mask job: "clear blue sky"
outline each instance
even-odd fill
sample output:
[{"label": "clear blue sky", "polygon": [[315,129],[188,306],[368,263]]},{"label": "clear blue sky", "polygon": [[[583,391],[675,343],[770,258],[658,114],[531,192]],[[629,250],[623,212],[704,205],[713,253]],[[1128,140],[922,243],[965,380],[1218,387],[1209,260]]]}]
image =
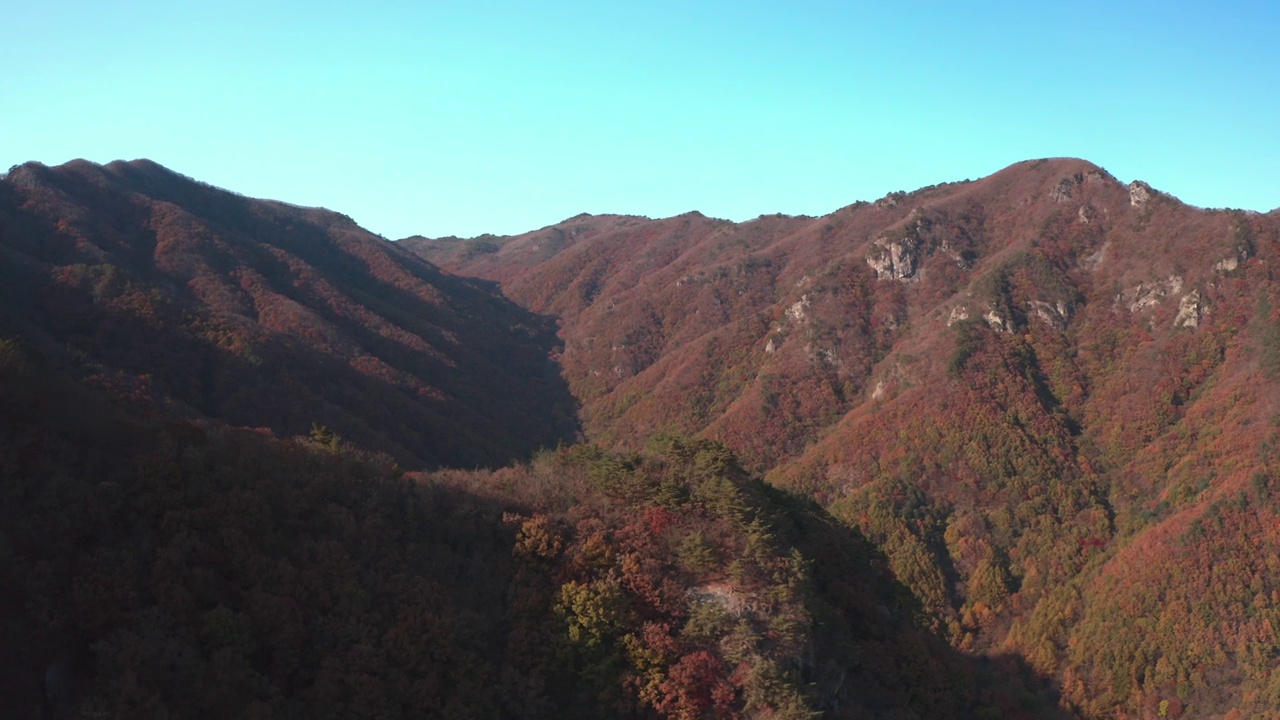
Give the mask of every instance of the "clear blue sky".
[{"label": "clear blue sky", "polygon": [[80,156],[98,162],[146,157],[201,180],[249,195],[337,209],[386,237],[521,233],[584,211],[666,216],[690,210],[737,220],[775,212],[818,215],[893,191],[988,174],[1020,159],[1074,155],[1101,164],[1122,180],[1142,179],[1193,204],[1271,210],[1280,201],[1280,9],[1268,2],[1181,2],[960,3],[731,2],[511,2],[486,0],[434,2],[90,2],[0,0],[0,169],[31,159],[54,165]]}]

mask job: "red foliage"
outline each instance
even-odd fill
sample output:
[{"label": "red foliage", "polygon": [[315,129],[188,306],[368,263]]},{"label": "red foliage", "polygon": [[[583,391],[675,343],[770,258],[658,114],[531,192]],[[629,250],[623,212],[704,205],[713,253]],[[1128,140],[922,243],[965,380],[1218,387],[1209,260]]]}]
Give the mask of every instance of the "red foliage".
[{"label": "red foliage", "polygon": [[670,525],[673,519],[671,512],[664,507],[658,506],[654,506],[645,511],[644,515],[644,519],[648,526],[651,533],[656,536],[661,536],[667,529]]},{"label": "red foliage", "polygon": [[668,717],[680,720],[700,720],[704,718],[730,718],[738,716],[731,710],[736,694],[726,675],[724,664],[708,651],[700,650],[684,656],[670,668],[667,679],[662,685],[660,698],[654,707]]}]

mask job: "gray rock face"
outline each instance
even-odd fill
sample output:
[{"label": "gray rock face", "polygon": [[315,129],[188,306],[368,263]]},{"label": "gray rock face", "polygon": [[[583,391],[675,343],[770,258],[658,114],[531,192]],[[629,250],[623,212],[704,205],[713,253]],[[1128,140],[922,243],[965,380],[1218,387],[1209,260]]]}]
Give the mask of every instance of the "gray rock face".
[{"label": "gray rock face", "polygon": [[1028,315],[1037,318],[1059,332],[1065,330],[1071,316],[1071,308],[1065,303],[1061,301],[1055,303],[1033,300],[1028,302]]},{"label": "gray rock face", "polygon": [[793,322],[798,324],[807,321],[807,309],[811,306],[811,301],[809,295],[805,294],[796,302],[791,305],[785,312],[787,317]]},{"label": "gray rock face", "polygon": [[1227,257],[1217,262],[1213,265],[1213,269],[1217,272],[1222,273],[1230,273],[1240,268],[1251,256],[1251,250],[1249,246],[1242,244],[1233,255]]},{"label": "gray rock face", "polygon": [[874,202],[873,205],[875,208],[884,210],[896,207],[901,199],[905,197],[906,193],[902,191],[899,191],[890,193]]},{"label": "gray rock face", "polygon": [[1129,186],[1131,207],[1142,207],[1148,203],[1151,198],[1153,193],[1152,188],[1146,183],[1135,179]]},{"label": "gray rock face", "polygon": [[1178,313],[1174,321],[1174,327],[1196,328],[1207,309],[1204,305],[1199,290],[1194,290],[1180,298]]},{"label": "gray rock face", "polygon": [[996,310],[992,309],[987,312],[983,317],[987,325],[993,330],[997,332],[1012,332],[1012,324],[1008,319],[999,314]]},{"label": "gray rock face", "polygon": [[1177,275],[1171,275],[1165,279],[1141,283],[1120,293],[1116,299],[1117,303],[1132,313],[1141,312],[1157,305],[1167,297],[1179,293],[1183,286],[1183,279]]},{"label": "gray rock face", "polygon": [[1083,180],[1081,176],[1075,175],[1063,179],[1050,191],[1049,196],[1050,200],[1059,203],[1069,201],[1074,195],[1077,188],[1082,184]]},{"label": "gray rock face", "polygon": [[894,240],[883,236],[873,241],[866,258],[867,263],[876,273],[878,279],[908,280],[917,273],[919,258],[919,241],[910,235]]}]

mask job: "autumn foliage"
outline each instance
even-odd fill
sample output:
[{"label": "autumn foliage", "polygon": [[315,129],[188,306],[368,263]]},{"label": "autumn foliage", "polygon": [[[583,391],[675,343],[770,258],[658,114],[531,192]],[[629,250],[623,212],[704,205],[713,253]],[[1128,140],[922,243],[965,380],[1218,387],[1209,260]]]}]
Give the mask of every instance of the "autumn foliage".
[{"label": "autumn foliage", "polygon": [[[414,250],[455,270],[495,278],[525,307],[562,316],[565,376],[580,399],[587,435],[627,448],[663,426],[721,440],[775,484],[812,496],[875,542],[940,634],[966,653],[1015,653],[1061,685],[1064,707],[1084,717],[1265,715],[1278,705],[1272,668],[1273,562],[1280,552],[1274,496],[1279,339],[1273,274],[1280,231],[1276,215],[1192,208],[1141,183],[1126,187],[1095,165],[1066,159],[1024,162],[978,181],[937,186],[851,206],[821,218],[766,217],[736,225],[693,214],[664,220],[583,216],[522,236],[491,239],[484,255],[464,256],[455,241],[409,241]],[[574,294],[589,275],[592,294]]]},{"label": "autumn foliage", "polygon": [[1280,505],[1280,295],[1274,291],[1280,215],[1192,208],[1141,183],[1126,187],[1096,165],[1065,159],[1022,162],[987,178],[902,192],[816,218],[771,216],[736,224],[692,213],[668,219],[582,215],[522,236],[386,242],[335,213],[237,197],[147,163],[21,165],[0,182],[0,666],[0,713],[7,717],[648,717],[659,718],[940,717],[1275,717],[1280,703]]}]

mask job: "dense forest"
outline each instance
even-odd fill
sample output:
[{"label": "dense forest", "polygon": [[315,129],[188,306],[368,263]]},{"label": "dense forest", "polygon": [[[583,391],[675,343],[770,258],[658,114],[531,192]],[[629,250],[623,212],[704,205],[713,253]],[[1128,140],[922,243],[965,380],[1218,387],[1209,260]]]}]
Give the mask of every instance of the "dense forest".
[{"label": "dense forest", "polygon": [[616,454],[588,444],[544,452],[531,462],[497,471],[407,473],[386,458],[352,448],[325,428],[292,440],[228,427],[203,428],[179,419],[138,419],[95,390],[44,369],[43,359],[11,340],[0,345],[2,507],[4,685],[0,707],[5,717],[493,717],[810,717],[816,708],[834,717],[946,716],[1053,717],[1054,696],[1016,657],[980,662],[953,651],[920,624],[922,608],[888,571],[883,556],[858,531],[838,523],[816,506],[749,477],[721,444],[677,436],[656,437],[647,453]]},{"label": "dense forest", "polygon": [[1065,707],[1084,717],[1263,717],[1280,705],[1276,624],[1280,595],[1275,446],[1280,428],[1275,280],[1280,214],[1193,208],[1139,181],[1126,185],[1087,161],[1060,159],[1022,162],[986,178],[897,193],[816,218],[771,216],[736,224],[692,214],[666,219],[580,216],[520,237],[403,241],[447,270],[494,279],[522,306],[562,318],[564,374],[579,401],[586,436],[619,447],[638,447],[656,429],[667,427],[722,442],[773,485],[812,497],[883,550],[895,575],[922,603],[936,631],[964,653],[1013,653],[1059,683]]},{"label": "dense forest", "polygon": [[1280,215],[1192,208],[1138,181],[1127,186],[1083,160],[1022,162],[990,177],[893,194],[818,218],[767,216],[740,225],[693,214],[664,219],[583,215],[522,236],[387,242],[334,212],[239,197],[146,162],[15,167],[0,183],[0,710],[5,717],[379,717],[954,718],[1280,717],[1280,533],[1276,533],[1280,427],[1280,298],[1273,289]]}]

